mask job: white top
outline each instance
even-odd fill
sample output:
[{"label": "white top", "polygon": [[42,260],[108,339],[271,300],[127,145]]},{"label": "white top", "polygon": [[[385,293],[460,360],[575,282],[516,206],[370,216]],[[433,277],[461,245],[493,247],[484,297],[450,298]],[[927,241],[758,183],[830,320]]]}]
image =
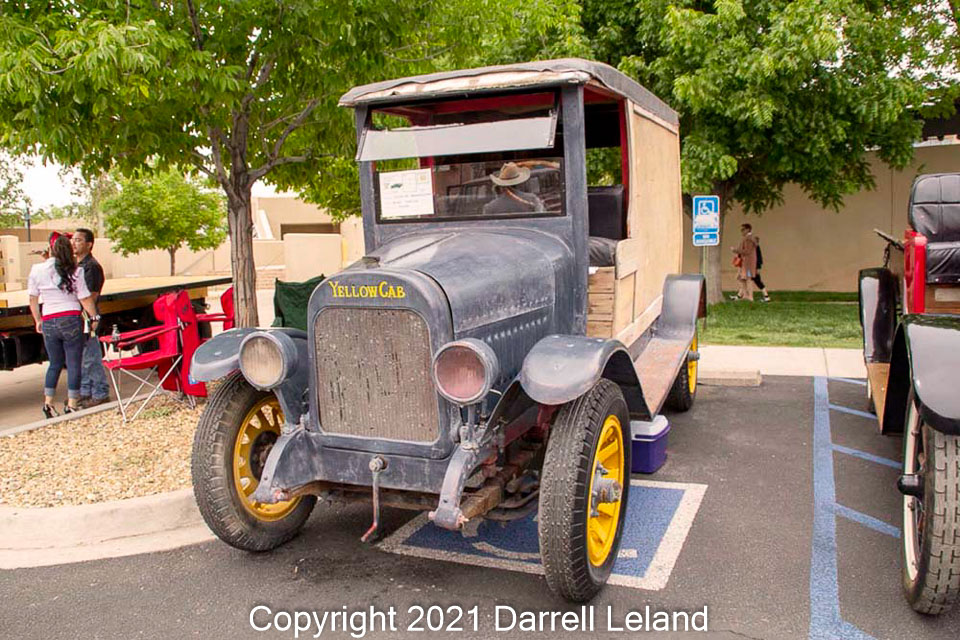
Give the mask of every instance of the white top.
[{"label": "white top", "polygon": [[62,280],[56,271],[54,258],[50,258],[44,262],[33,266],[28,278],[28,292],[30,296],[39,296],[43,305],[43,315],[47,316],[68,311],[81,311],[79,299],[86,298],[91,295],[86,284],[82,267],[78,267],[73,275],[74,293],[66,292],[57,287]]}]

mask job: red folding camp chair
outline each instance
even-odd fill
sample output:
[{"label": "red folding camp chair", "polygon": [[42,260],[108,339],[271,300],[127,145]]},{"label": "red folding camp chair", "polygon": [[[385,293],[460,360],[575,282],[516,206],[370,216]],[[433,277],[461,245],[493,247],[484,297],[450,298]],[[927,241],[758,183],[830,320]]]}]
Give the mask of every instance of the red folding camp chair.
[{"label": "red folding camp chair", "polygon": [[[200,342],[197,327],[197,323],[188,294],[184,291],[161,295],[153,304],[155,317],[162,325],[99,338],[101,342],[114,346],[115,352],[121,357],[103,360],[113,385],[124,422],[128,421],[128,410],[145,387],[151,388],[149,395],[142,401],[130,420],[135,420],[148,403],[162,390],[182,394],[194,406],[193,396],[206,396],[205,386],[201,383],[194,383],[190,381],[183,363],[188,363]],[[121,373],[140,381],[136,391],[124,400],[120,387]],[[121,352],[154,340],[160,345],[158,349],[124,357]],[[157,383],[150,382],[150,374],[155,371],[158,379]]]},{"label": "red folding camp chair", "polygon": [[210,313],[198,314],[196,318],[198,322],[222,322],[224,331],[234,328],[235,324],[234,315],[234,307],[233,288],[231,285],[220,297],[222,313]]}]

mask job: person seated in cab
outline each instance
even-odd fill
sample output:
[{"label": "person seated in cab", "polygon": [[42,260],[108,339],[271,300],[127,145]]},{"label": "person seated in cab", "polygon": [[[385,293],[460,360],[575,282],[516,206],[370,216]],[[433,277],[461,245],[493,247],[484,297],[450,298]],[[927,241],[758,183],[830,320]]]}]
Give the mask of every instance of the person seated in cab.
[{"label": "person seated in cab", "polygon": [[496,186],[497,197],[483,206],[483,215],[518,213],[544,212],[546,208],[540,198],[533,194],[517,190],[513,188],[528,181],[531,173],[531,168],[512,162],[506,162],[498,173],[490,174],[490,179]]}]

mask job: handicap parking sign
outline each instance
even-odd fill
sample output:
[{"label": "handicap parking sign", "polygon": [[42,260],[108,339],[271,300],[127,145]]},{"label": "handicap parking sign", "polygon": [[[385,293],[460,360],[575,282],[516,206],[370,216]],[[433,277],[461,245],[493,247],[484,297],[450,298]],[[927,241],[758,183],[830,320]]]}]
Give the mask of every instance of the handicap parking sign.
[{"label": "handicap parking sign", "polygon": [[693,196],[693,246],[715,246],[719,244],[720,204],[719,196]]},{"label": "handicap parking sign", "polygon": [[[649,590],[659,590],[665,587],[691,527],[706,490],[706,485],[633,479],[619,554],[609,584]],[[540,561],[537,514],[533,513],[520,519],[503,524],[487,520],[482,522],[475,537],[467,538],[456,532],[442,529],[430,523],[425,514],[418,515],[379,544],[381,549],[394,553],[498,569],[537,574],[544,573]]]}]

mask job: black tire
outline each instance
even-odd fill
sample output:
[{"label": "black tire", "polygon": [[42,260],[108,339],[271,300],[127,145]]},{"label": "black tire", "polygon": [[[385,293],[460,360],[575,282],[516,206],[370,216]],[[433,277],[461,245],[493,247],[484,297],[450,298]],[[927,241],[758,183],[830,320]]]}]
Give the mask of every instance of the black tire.
[{"label": "black tire", "polygon": [[302,496],[291,510],[278,519],[262,519],[245,505],[235,480],[234,467],[234,452],[243,421],[250,411],[274,394],[254,389],[237,371],[226,379],[211,396],[200,419],[194,440],[192,459],[192,480],[195,498],[201,514],[209,528],[223,541],[239,549],[258,552],[274,549],[296,536],[315,506],[316,496]]},{"label": "black tire", "polygon": [[[942,434],[922,422],[911,393],[904,430],[904,473],[920,473],[923,478],[924,491],[922,501],[908,496],[903,497],[902,576],[905,597],[915,611],[930,615],[939,615],[951,609],[960,597],[960,436]],[[921,451],[924,459],[922,468],[919,461]]]},{"label": "black tire", "polygon": [[872,414],[876,416],[876,409],[873,397],[872,387],[868,378],[866,386],[867,404],[867,411]]},{"label": "black tire", "polygon": [[[685,412],[692,408],[695,401],[698,384],[697,376],[698,364],[694,364],[692,373],[690,364],[686,362],[681,366],[668,395],[665,404],[668,409],[678,412]],[[690,348],[695,351],[697,347],[697,339],[696,334]],[[693,381],[691,386],[691,372]]]},{"label": "black tire", "polygon": [[[630,483],[630,438],[629,413],[620,388],[609,380],[601,380],[592,389],[576,400],[565,405],[561,408],[552,426],[544,460],[539,507],[538,527],[541,558],[548,585],[554,592],[570,601],[585,602],[595,596],[607,581],[617,557],[626,514]],[[623,479],[618,519],[612,545],[603,563],[597,566],[589,558],[587,537],[590,483],[602,429],[609,416],[616,416],[622,428]]]}]

